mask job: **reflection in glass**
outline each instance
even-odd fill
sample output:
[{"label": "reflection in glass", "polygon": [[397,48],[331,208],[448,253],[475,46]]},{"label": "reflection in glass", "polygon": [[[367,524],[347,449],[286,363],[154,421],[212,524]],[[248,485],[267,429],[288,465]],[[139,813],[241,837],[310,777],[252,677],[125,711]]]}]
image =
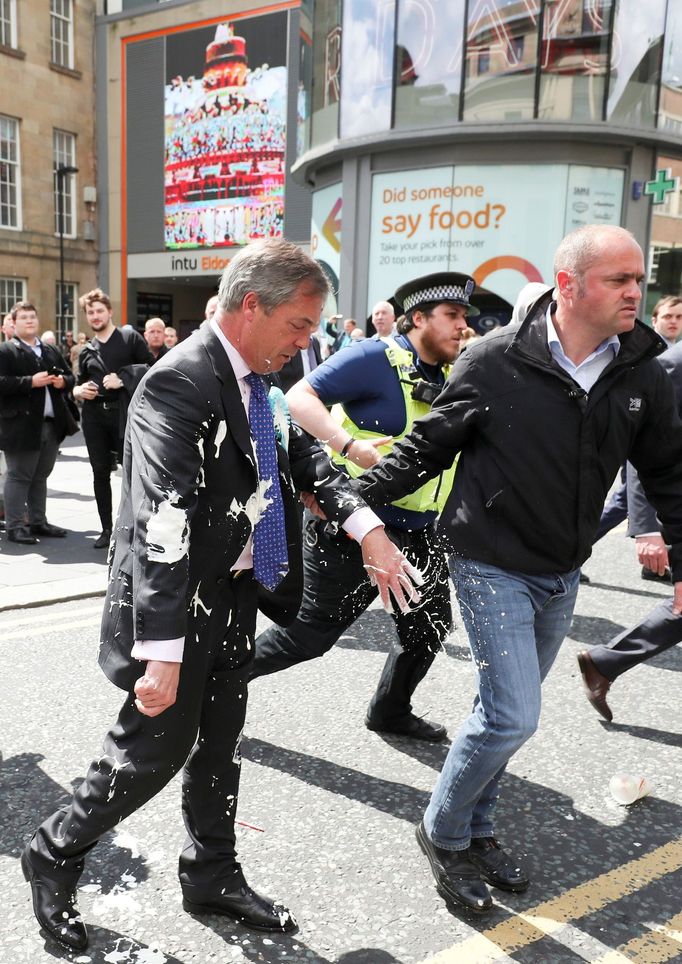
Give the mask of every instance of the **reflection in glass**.
[{"label": "reflection in glass", "polygon": [[534,112],[536,62],[537,58],[540,14],[540,0],[469,0],[466,55],[464,109],[463,118],[470,121],[512,120],[532,119]]},{"label": "reflection in glass", "polygon": [[423,127],[455,123],[458,119],[461,82],[462,38],[465,0],[399,0],[396,56],[395,126]]},{"label": "reflection in glass", "polygon": [[341,137],[346,138],[391,129],[392,79],[393,65],[395,12],[395,0],[345,0],[343,23],[342,61],[353,66],[343,76],[341,95]]},{"label": "reflection in glass", "polygon": [[662,83],[659,113],[659,127],[681,135],[682,131],[682,3],[669,3],[665,31],[665,44],[662,71]]},{"label": "reflection in glass", "polygon": [[299,79],[297,100],[296,156],[300,157],[310,146],[310,107],[312,88],[312,22],[307,16],[306,4],[304,3],[301,9],[301,17],[299,37]]},{"label": "reflection in glass", "polygon": [[541,73],[538,117],[543,120],[547,119],[585,121],[600,121],[603,115],[612,5],[612,0],[567,0],[560,4],[544,4],[544,18],[542,28]]},{"label": "reflection in glass", "polygon": [[340,91],[341,53],[341,14],[342,0],[316,0],[314,7],[313,32],[313,67],[311,144],[316,146],[338,138],[338,119]]},{"label": "reflection in glass", "polygon": [[606,119],[634,126],[652,127],[655,123],[657,91],[661,68],[662,44],[666,6],[666,0],[648,0],[645,4],[638,0],[618,0],[612,39],[611,70]]}]

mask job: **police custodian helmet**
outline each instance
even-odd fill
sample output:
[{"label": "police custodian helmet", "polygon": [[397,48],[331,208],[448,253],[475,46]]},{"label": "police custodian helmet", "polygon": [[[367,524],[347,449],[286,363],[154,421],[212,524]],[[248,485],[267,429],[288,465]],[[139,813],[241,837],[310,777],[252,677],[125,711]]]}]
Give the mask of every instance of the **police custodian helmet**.
[{"label": "police custodian helmet", "polygon": [[467,275],[454,272],[441,272],[427,275],[416,279],[402,285],[396,290],[394,299],[406,314],[427,304],[450,302],[466,306],[468,316],[474,316],[480,313],[478,309],[469,302],[475,288],[475,280]]}]

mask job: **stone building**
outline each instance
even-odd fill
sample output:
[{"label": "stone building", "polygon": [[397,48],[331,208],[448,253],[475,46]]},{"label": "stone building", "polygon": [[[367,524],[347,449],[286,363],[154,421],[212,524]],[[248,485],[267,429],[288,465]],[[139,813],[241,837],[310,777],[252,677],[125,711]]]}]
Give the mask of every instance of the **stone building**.
[{"label": "stone building", "polygon": [[64,330],[78,328],[77,296],[95,286],[97,279],[96,217],[97,213],[95,138],[94,40],[95,0],[4,0],[0,5],[0,284],[0,311],[3,315],[18,299],[27,299],[36,304],[44,329]]}]

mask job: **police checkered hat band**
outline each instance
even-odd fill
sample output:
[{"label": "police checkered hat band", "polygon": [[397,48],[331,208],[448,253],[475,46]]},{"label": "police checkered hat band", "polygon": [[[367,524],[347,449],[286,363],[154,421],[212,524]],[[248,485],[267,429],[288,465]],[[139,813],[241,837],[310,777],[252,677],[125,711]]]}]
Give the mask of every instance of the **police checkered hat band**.
[{"label": "police checkered hat band", "polygon": [[450,301],[468,304],[470,295],[473,292],[474,286],[472,282],[468,282],[464,288],[457,285],[442,285],[424,289],[406,297],[403,306],[405,313],[415,306],[420,303]]},{"label": "police checkered hat band", "polygon": [[479,314],[478,309],[471,305],[470,298],[475,289],[475,282],[469,275],[452,272],[440,272],[418,278],[404,284],[396,291],[395,300],[402,306],[403,312],[407,313],[421,305],[433,303],[451,302],[465,306],[470,314]]}]

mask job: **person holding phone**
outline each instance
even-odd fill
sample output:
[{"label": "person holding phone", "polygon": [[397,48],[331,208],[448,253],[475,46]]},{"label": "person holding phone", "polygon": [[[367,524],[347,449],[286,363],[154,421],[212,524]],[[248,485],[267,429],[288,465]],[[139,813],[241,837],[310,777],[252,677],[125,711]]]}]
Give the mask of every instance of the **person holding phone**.
[{"label": "person holding phone", "polygon": [[39,320],[35,306],[26,301],[16,303],[10,312],[16,326],[14,336],[0,346],[0,447],[5,453],[7,468],[4,497],[5,503],[6,529],[11,542],[27,545],[36,544],[41,537],[63,538],[68,531],[47,522],[46,513],[47,480],[53,469],[61,440],[76,428],[66,406],[65,396],[74,385],[74,378],[58,349],[42,342],[38,336]]}]

